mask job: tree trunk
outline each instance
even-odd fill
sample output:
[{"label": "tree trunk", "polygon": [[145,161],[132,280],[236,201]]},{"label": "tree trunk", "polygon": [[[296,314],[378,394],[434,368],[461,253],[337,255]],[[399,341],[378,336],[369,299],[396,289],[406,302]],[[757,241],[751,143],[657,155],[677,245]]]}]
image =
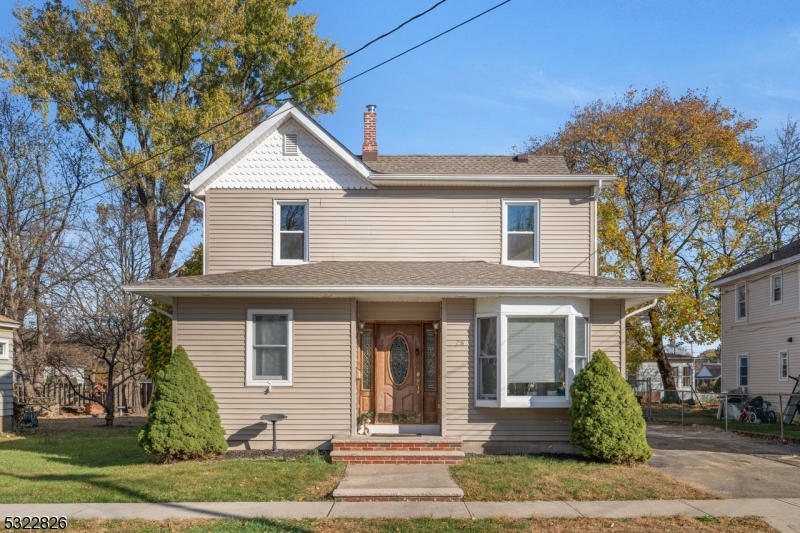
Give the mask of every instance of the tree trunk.
[{"label": "tree trunk", "polygon": [[[653,333],[652,337],[653,341],[653,355],[657,364],[664,388],[664,401],[668,403],[678,401],[678,397],[672,368],[668,359],[665,347],[663,341],[663,336],[659,334]],[[660,330],[660,318],[654,308],[649,313],[651,327],[651,331],[655,332]]]}]

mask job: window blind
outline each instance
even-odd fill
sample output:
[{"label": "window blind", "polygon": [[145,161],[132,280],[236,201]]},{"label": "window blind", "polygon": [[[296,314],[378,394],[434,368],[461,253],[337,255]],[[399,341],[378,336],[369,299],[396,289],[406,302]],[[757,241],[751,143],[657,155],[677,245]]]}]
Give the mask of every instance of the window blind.
[{"label": "window blind", "polygon": [[508,383],[550,383],[563,381],[565,373],[565,318],[557,318],[509,317],[507,335]]}]

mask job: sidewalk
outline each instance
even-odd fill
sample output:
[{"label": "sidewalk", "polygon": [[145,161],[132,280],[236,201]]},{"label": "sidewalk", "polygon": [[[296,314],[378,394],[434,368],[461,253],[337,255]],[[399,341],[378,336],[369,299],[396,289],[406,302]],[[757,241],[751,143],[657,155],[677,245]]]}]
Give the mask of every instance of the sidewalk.
[{"label": "sidewalk", "polygon": [[675,500],[620,501],[484,502],[267,502],[143,503],[27,504],[0,504],[0,516],[66,516],[72,519],[150,519],[229,518],[248,519],[258,517],[291,519],[308,518],[454,518],[458,519],[556,517],[589,517],[628,518],[644,516],[755,516],[764,517],[776,529],[786,532],[800,532],[800,498],[779,499]]}]

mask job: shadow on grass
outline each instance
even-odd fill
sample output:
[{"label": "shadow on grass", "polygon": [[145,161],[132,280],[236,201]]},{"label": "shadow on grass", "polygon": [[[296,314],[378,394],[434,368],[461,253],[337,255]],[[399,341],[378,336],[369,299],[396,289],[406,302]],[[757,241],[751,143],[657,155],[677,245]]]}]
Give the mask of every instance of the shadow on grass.
[{"label": "shadow on grass", "polygon": [[[113,498],[116,495],[128,501],[141,502],[159,502],[159,500],[127,486],[121,485],[110,480],[105,476],[90,474],[35,474],[27,475],[2,472],[1,476],[13,478],[21,481],[46,484],[55,483],[83,483],[107,492],[112,498],[105,498],[108,501],[118,501]],[[65,503],[76,503],[74,501]]]},{"label": "shadow on grass", "polygon": [[[112,427],[98,426],[91,429],[25,432],[18,438],[0,441],[0,457],[16,452],[35,454],[37,459],[31,459],[30,463],[37,461],[51,462],[80,467],[99,468],[122,466],[129,466],[154,462],[153,458],[147,454],[139,447],[136,434],[138,427]],[[20,461],[25,461],[25,457],[20,457]]]}]

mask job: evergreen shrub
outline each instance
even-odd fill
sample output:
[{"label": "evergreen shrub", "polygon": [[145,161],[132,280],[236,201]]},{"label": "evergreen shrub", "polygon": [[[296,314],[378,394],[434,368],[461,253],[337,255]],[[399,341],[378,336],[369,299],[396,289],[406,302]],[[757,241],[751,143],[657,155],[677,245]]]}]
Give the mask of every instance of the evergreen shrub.
[{"label": "evergreen shrub", "polygon": [[641,408],[637,402],[632,389],[626,382],[619,371],[603,351],[598,350],[584,369],[575,378],[570,390],[572,405],[569,411],[571,416],[571,442],[583,452],[584,456],[612,463],[624,463],[647,462],[651,457],[651,450],[646,440],[646,427]]},{"label": "evergreen shrub", "polygon": [[212,457],[227,452],[227,445],[216,402],[210,388],[189,359],[185,350],[179,346],[165,366],[157,372],[155,379],[155,389],[148,413],[148,422],[138,431],[138,440],[141,447],[148,453],[154,455],[159,462],[165,462]]}]

